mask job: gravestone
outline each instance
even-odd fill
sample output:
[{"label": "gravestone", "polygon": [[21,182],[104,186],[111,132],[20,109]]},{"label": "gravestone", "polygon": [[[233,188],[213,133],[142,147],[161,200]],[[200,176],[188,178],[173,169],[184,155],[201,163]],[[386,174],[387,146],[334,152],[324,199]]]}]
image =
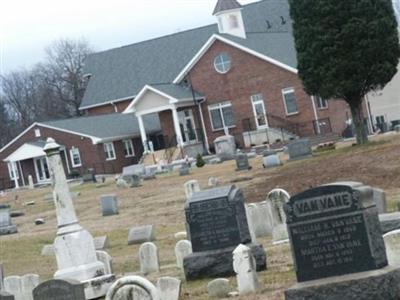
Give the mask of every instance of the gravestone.
[{"label": "gravestone", "polygon": [[192,246],[193,253],[184,258],[184,271],[187,280],[208,277],[216,277],[234,275],[232,260],[232,252],[239,243],[248,244],[256,258],[257,264],[257,270],[262,270],[266,269],[266,255],[262,245],[251,244],[251,237],[247,221],[243,194],[241,190],[232,185],[201,191],[196,193],[186,202],[185,209],[186,218],[188,233]]},{"label": "gravestone", "polygon": [[267,196],[267,204],[269,207],[269,213],[266,217],[272,221],[272,229],[273,243],[276,244],[282,243],[289,242],[288,233],[286,223],[286,215],[284,211],[284,206],[289,200],[290,196],[285,190],[281,189],[273,189]]},{"label": "gravestone", "polygon": [[146,242],[141,245],[139,249],[139,255],[140,267],[141,273],[146,274],[152,273],[155,272],[159,272],[160,268],[159,267],[159,258],[158,249],[156,245],[154,243],[150,242]]},{"label": "gravestone", "polygon": [[128,245],[139,244],[146,242],[154,241],[155,239],[155,230],[153,225],[143,225],[145,226],[134,227],[129,230],[128,239]]},{"label": "gravestone", "polygon": [[96,183],[97,182],[96,177],[96,173],[94,169],[92,168],[88,168],[82,176],[82,180],[85,184],[87,182],[91,182]]},{"label": "gravestone", "polygon": [[395,299],[399,295],[400,289],[398,285],[393,285],[393,280],[400,278],[400,269],[387,267],[387,259],[376,207],[373,198],[372,188],[355,182],[342,182],[322,186],[308,190],[290,198],[285,208],[292,252],[298,284],[285,291],[287,300],[304,299],[318,294],[322,299]]},{"label": "gravestone", "polygon": [[214,188],[218,186],[219,184],[219,179],[216,177],[209,177],[208,182],[208,186]]},{"label": "gravestone", "polygon": [[207,284],[207,288],[208,296],[211,298],[227,298],[230,291],[230,287],[229,280],[224,278],[218,278],[211,281]]},{"label": "gravestone", "polygon": [[387,213],[387,209],[386,196],[385,192],[381,189],[377,188],[373,188],[373,198],[375,203],[378,210],[378,213],[381,214]]},{"label": "gravestone", "polygon": [[190,198],[193,194],[194,193],[200,191],[200,186],[198,181],[196,180],[190,180],[185,183],[184,186],[185,191],[186,199]]},{"label": "gravestone", "polygon": [[295,160],[307,158],[312,156],[312,150],[311,146],[310,141],[307,137],[303,139],[299,139],[287,145],[288,152],[289,156],[289,160]]},{"label": "gravestone", "polygon": [[9,293],[5,291],[0,290],[0,300],[15,300],[14,296]]},{"label": "gravestone", "polygon": [[156,287],[149,281],[145,278],[138,276],[127,276],[117,280],[110,288],[107,293],[105,300],[160,300],[159,293]]},{"label": "gravestone", "polygon": [[146,172],[146,168],[144,164],[138,164],[129,166],[123,168],[122,173],[123,176],[127,175],[131,175],[135,174],[140,176],[145,174]]},{"label": "gravestone", "polygon": [[157,288],[159,292],[160,300],[179,300],[180,295],[181,291],[181,281],[178,279],[171,277],[162,277],[158,279],[157,284]]},{"label": "gravestone", "polygon": [[4,290],[10,294],[14,295],[15,300],[33,300],[32,292],[35,287],[39,285],[39,276],[36,274],[27,274],[23,276],[9,276],[4,279]]},{"label": "gravestone", "polygon": [[5,204],[0,204],[0,235],[4,235],[17,233],[17,226],[12,224],[11,220],[10,211],[10,206]]},{"label": "gravestone", "polygon": [[118,203],[117,198],[115,194],[111,194],[109,195],[101,195],[100,198],[102,211],[102,215],[105,216],[109,216],[118,214]]},{"label": "gravestone", "polygon": [[242,295],[256,292],[259,287],[259,285],[256,270],[256,264],[255,259],[252,254],[250,248],[240,243],[233,252],[233,266],[236,276],[239,294]]},{"label": "gravestone", "polygon": [[142,179],[141,175],[135,174],[131,174],[129,175],[123,175],[122,177],[123,181],[125,181],[128,186],[132,188],[136,187],[140,187],[142,184]]},{"label": "gravestone", "polygon": [[400,230],[395,230],[387,233],[383,235],[386,251],[389,266],[390,265],[400,265]]},{"label": "gravestone", "polygon": [[183,163],[179,169],[179,174],[180,176],[184,176],[189,175],[190,171],[190,165],[186,163]]},{"label": "gravestone", "polygon": [[231,160],[235,158],[236,150],[236,146],[235,139],[233,136],[229,135],[225,135],[217,138],[214,141],[214,146],[216,153],[217,157],[222,161]]},{"label": "gravestone", "polygon": [[147,167],[145,168],[145,172],[142,176],[143,180],[149,180],[156,179],[156,168],[151,168]]},{"label": "gravestone", "polygon": [[29,189],[33,190],[34,188],[34,184],[32,175],[28,175],[28,185]]},{"label": "gravestone", "polygon": [[235,159],[236,157],[236,171],[250,170],[251,168],[251,166],[249,166],[249,163],[247,155],[244,153],[237,153]]},{"label": "gravestone", "polygon": [[107,252],[99,250],[96,251],[96,256],[99,261],[102,262],[105,268],[105,274],[113,274],[112,259],[112,258]]},{"label": "gravestone", "polygon": [[263,156],[263,167],[266,168],[279,166],[282,164],[278,154],[276,151],[272,150],[266,150],[262,152]]},{"label": "gravestone", "polygon": [[181,240],[176,243],[175,249],[175,253],[177,262],[177,266],[180,268],[183,268],[183,261],[185,257],[192,253],[192,247],[190,241],[186,240]]},{"label": "gravestone", "polygon": [[84,285],[78,281],[70,279],[60,280],[53,279],[53,280],[46,281],[37,286],[33,291],[33,299],[36,300],[85,300]]},{"label": "gravestone", "polygon": [[270,215],[270,205],[267,201],[263,201],[259,203],[252,203],[247,206],[248,218],[248,222],[252,224],[252,227],[254,231],[255,237],[261,237],[268,236],[272,235],[273,227]]},{"label": "gravestone", "polygon": [[181,231],[179,232],[178,232],[174,234],[174,238],[178,240],[185,239],[187,238],[187,232],[185,231]]},{"label": "gravestone", "polygon": [[252,220],[251,211],[255,205],[253,204],[245,204],[246,213],[246,217],[248,222],[248,226],[251,238],[251,241],[252,243],[256,243],[256,238],[254,225],[254,220]]},{"label": "gravestone", "polygon": [[108,245],[108,240],[107,236],[101,236],[99,237],[95,237],[94,239],[95,249],[98,250],[104,250]]}]

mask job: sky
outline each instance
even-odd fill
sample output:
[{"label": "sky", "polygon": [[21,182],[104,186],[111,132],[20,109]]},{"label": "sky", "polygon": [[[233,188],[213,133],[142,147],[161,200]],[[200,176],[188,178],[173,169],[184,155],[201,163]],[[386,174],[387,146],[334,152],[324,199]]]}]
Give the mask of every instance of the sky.
[{"label": "sky", "polygon": [[[85,38],[98,51],[121,46],[180,31],[217,22],[212,13],[217,0],[85,0],[2,0],[0,12],[0,72],[4,73],[24,67],[28,68],[42,59],[45,54],[44,50],[51,42],[60,38],[70,38],[74,39]],[[238,0],[242,4],[255,2],[258,0]]]}]

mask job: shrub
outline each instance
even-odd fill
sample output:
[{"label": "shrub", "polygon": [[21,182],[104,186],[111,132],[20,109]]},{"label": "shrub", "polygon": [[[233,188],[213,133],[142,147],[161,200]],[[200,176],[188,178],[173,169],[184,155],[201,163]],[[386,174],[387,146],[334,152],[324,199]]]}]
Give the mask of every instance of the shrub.
[{"label": "shrub", "polygon": [[198,154],[196,158],[196,166],[199,168],[203,167],[205,164],[205,160],[204,162],[203,158],[201,154]]}]

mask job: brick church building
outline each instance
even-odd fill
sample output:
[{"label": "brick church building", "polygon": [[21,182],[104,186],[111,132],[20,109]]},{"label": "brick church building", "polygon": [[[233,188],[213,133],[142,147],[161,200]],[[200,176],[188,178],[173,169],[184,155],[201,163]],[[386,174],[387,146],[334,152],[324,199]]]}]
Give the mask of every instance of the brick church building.
[{"label": "brick church building", "polygon": [[296,54],[287,1],[265,0],[242,6],[235,0],[218,0],[213,13],[218,23],[92,54],[85,63],[85,70],[88,83],[81,107],[86,113],[86,117],[33,124],[7,145],[0,150],[0,189],[12,185],[26,185],[30,174],[36,184],[50,180],[43,150],[43,142],[49,135],[62,145],[64,166],[70,175],[75,172],[81,173],[88,168],[95,168],[97,173],[120,173],[123,166],[137,163],[144,152],[178,146],[188,155],[200,152],[213,153],[213,141],[227,132],[235,137],[237,144],[243,148],[267,143],[272,144],[283,138],[310,136],[331,133],[341,135],[351,114],[345,101],[328,101],[306,93],[297,74]]}]

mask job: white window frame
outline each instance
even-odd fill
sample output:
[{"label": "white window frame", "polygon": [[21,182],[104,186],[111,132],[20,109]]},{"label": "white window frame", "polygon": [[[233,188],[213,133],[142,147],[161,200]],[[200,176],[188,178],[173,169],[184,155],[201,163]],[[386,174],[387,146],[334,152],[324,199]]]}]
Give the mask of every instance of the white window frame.
[{"label": "white window frame", "polygon": [[282,96],[284,104],[286,115],[289,116],[295,115],[299,113],[299,109],[296,97],[295,98],[296,102],[297,110],[298,111],[289,113],[287,107],[285,95],[291,93],[295,94],[295,89],[291,87],[289,88],[282,89]]},{"label": "white window frame", "polygon": [[[79,148],[72,147],[70,150],[70,158],[72,165],[73,168],[80,167],[82,166],[82,162],[80,153]],[[77,164],[75,164],[74,157],[75,154],[77,154],[79,158],[79,163]]]},{"label": "white window frame", "polygon": [[41,132],[39,128],[36,128],[35,131],[34,129],[35,137],[41,137]]},{"label": "white window frame", "polygon": [[[269,127],[268,123],[268,119],[266,113],[265,106],[263,98],[263,96],[260,92],[259,94],[255,94],[250,97],[252,99],[250,99],[252,104],[254,117],[256,123],[257,129],[267,128]],[[259,126],[257,117],[256,106],[257,104],[261,104],[263,109],[265,121],[265,125],[260,125]]]},{"label": "white window frame", "polygon": [[[232,65],[232,61],[230,55],[227,53],[223,52],[218,54],[217,55],[214,59],[214,67],[217,72],[221,74],[225,74],[231,70]],[[217,59],[221,57],[222,59],[223,55],[225,55],[228,57],[229,61],[229,67],[227,68],[226,66],[227,62],[221,59],[221,61],[219,62],[217,62]],[[217,66],[222,66],[222,69],[224,70],[219,70]]]},{"label": "white window frame", "polygon": [[[315,99],[317,108],[320,110],[323,110],[328,109],[328,100],[326,100],[319,96],[316,96]],[[322,106],[323,101],[326,105],[327,106]]]},{"label": "white window frame", "polygon": [[[223,102],[222,102],[214,104],[210,104],[208,107],[210,121],[212,129],[212,131],[220,131],[225,129],[223,128],[235,128],[236,126],[237,125],[226,126],[225,124],[225,120],[222,112],[222,108],[227,107],[232,107],[232,105],[231,101],[225,101]],[[212,116],[211,111],[213,110],[219,110],[219,111],[223,126],[222,128],[215,129],[214,126],[212,119]]]},{"label": "white window frame", "polygon": [[125,157],[134,157],[135,155],[135,153],[132,140],[130,139],[126,139],[122,141],[124,148],[124,152],[126,152]]},{"label": "white window frame", "polygon": [[[114,144],[113,142],[107,142],[109,143],[104,143],[103,146],[106,156],[106,161],[116,160],[116,155],[115,151]],[[109,155],[112,154],[114,155]]]},{"label": "white window frame", "polygon": [[[8,162],[7,165],[8,166],[9,176],[11,180],[19,179],[19,172],[18,167],[16,162],[14,163],[12,162]],[[14,164],[15,169],[16,173],[16,178],[15,178],[12,166],[11,164]]]}]

